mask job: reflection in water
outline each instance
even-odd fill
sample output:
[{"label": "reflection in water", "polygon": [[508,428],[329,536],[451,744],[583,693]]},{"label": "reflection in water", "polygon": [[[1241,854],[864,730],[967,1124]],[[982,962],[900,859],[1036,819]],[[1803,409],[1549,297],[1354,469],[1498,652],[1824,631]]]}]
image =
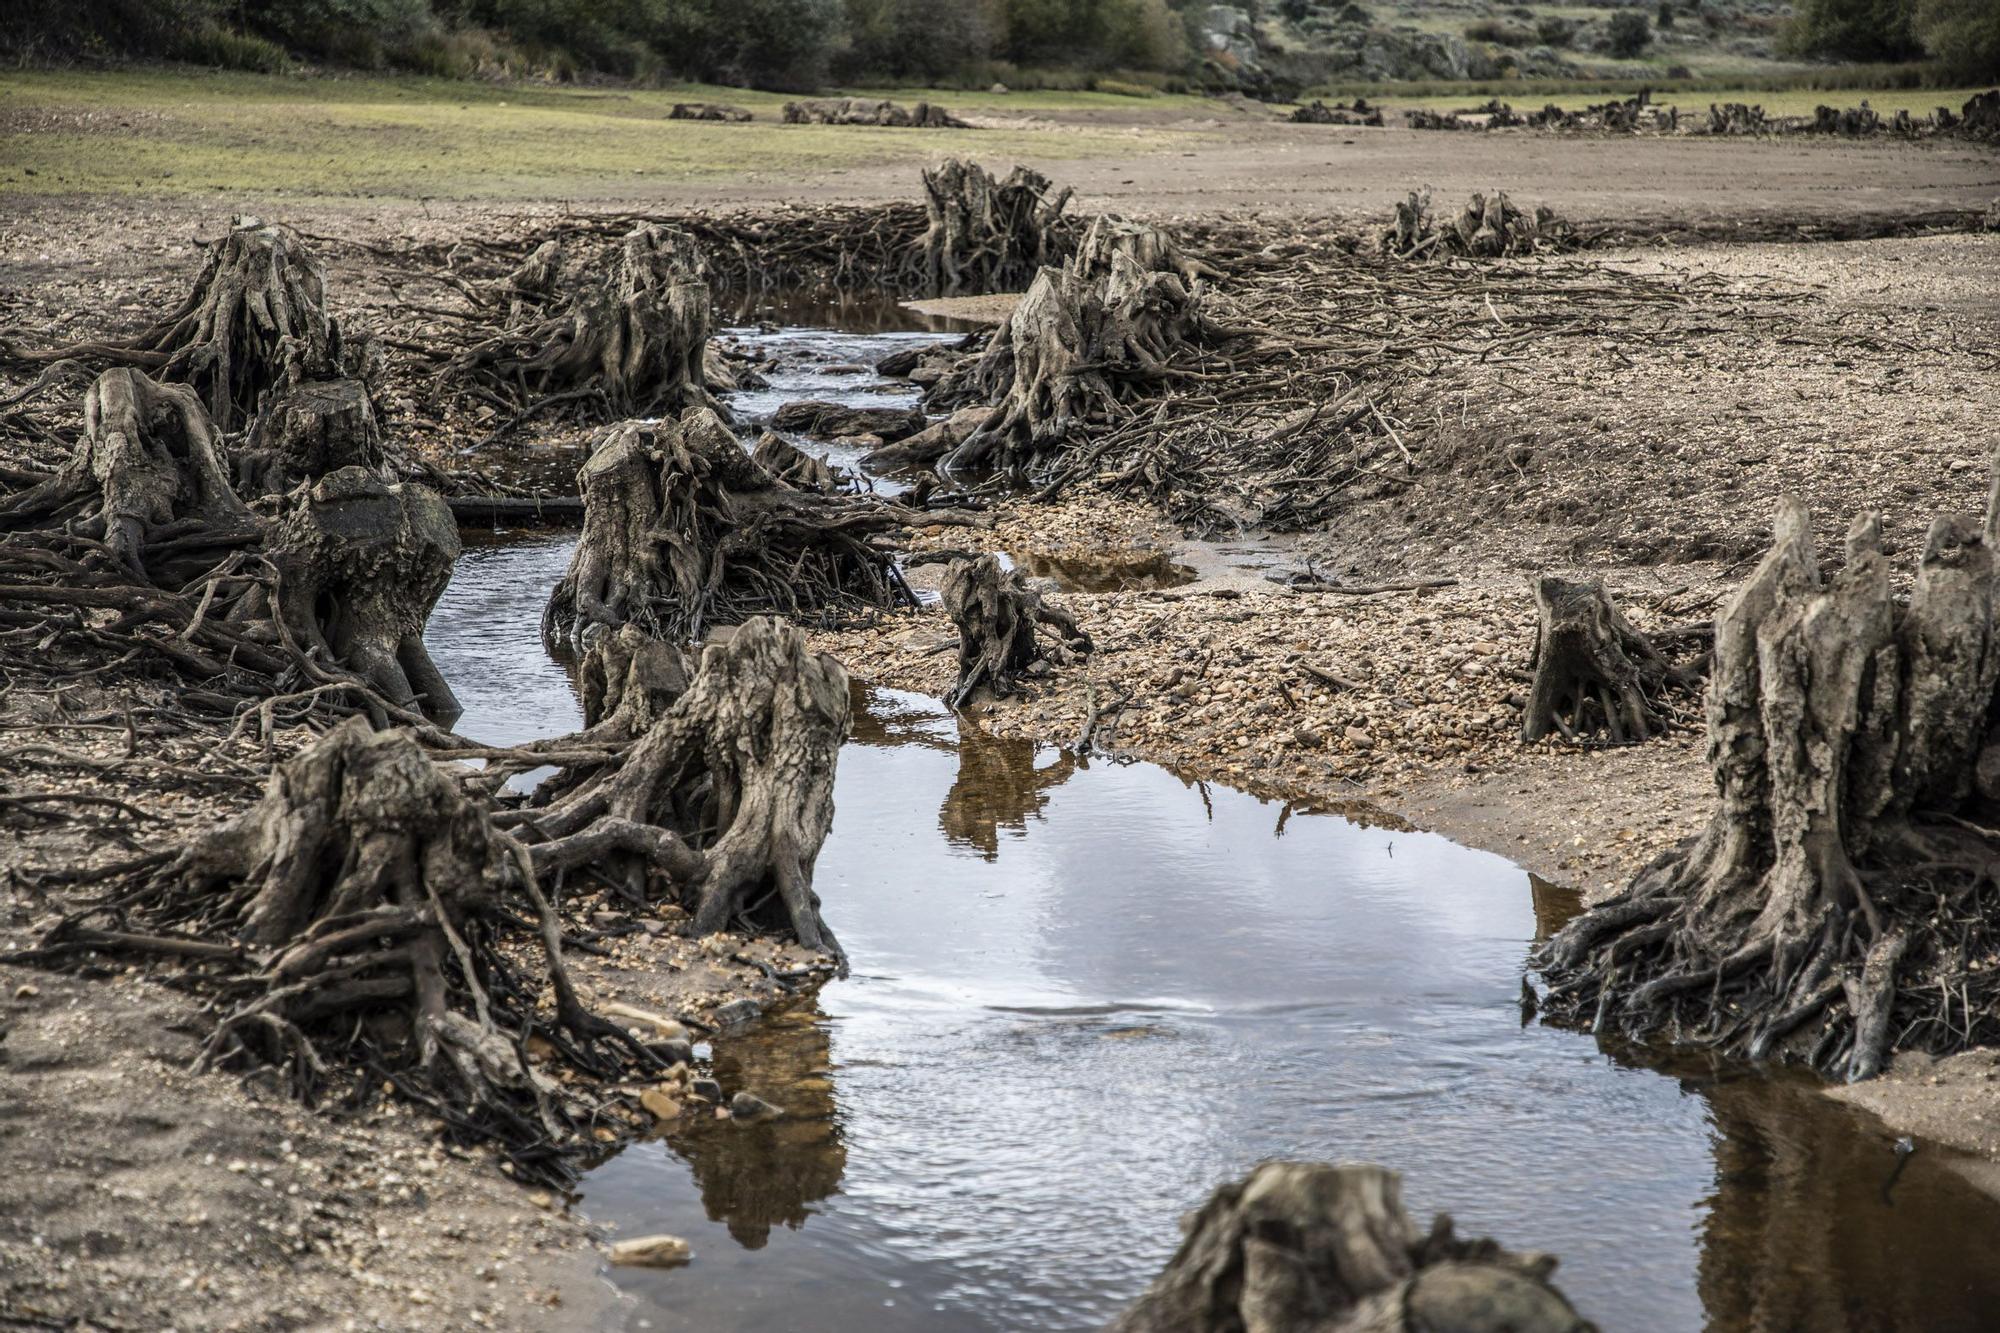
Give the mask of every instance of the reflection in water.
[{"label": "reflection in water", "polygon": [[1535,941],[1540,942],[1552,938],[1566,924],[1583,910],[1582,894],[1576,889],[1551,882],[1532,872],[1527,874],[1535,920]]},{"label": "reflection in water", "polygon": [[[933,701],[875,690],[839,763],[835,822],[815,877],[857,970],[779,1026],[714,1043],[716,1076],[791,1112],[775,1124],[689,1123],[618,1156],[587,1178],[585,1209],[629,1235],[669,1231],[695,1243],[689,1269],[613,1275],[636,1299],[625,1326],[754,1333],[1102,1327],[1173,1250],[1177,1216],[1263,1156],[1375,1159],[1405,1169],[1412,1208],[1451,1208],[1465,1228],[1562,1255],[1561,1285],[1607,1328],[1945,1333],[1994,1327],[2000,1206],[1963,1183],[1941,1150],[1921,1148],[1883,1202],[1895,1155],[1880,1125],[1795,1083],[1687,1062],[1642,1064],[1576,1033],[1518,1021],[1523,951],[1574,909],[1570,897],[1493,858],[1426,836],[1294,812],[1274,838],[1280,807],[1228,789],[1195,789],[1149,764],[1035,765],[1029,752],[968,734]],[[564,729],[575,706],[563,676],[539,655],[534,614],[563,552],[544,543],[467,560],[434,621],[430,644],[485,734],[498,739]]]},{"label": "reflection in water", "polygon": [[835,1115],[829,1033],[817,1008],[799,1008],[770,1015],[752,1031],[716,1038],[712,1048],[712,1074],[727,1095],[746,1090],[780,1107],[784,1114],[775,1120],[745,1123],[697,1115],[676,1123],[667,1134],[668,1145],[689,1164],[708,1219],[725,1225],[730,1236],[747,1250],[763,1249],[773,1226],[802,1227],[812,1212],[810,1206],[837,1191],[847,1161]]}]

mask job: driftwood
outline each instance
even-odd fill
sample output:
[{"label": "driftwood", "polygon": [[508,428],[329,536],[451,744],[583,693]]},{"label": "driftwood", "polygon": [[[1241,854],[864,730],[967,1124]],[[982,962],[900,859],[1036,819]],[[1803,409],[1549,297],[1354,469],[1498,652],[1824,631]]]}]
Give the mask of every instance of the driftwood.
[{"label": "driftwood", "polygon": [[698,248],[685,230],[657,224],[641,224],[609,244],[579,240],[543,242],[487,299],[506,304],[505,328],[460,350],[441,370],[441,377],[515,411],[512,423],[560,405],[597,420],[623,415],[670,414],[709,403],[704,377],[711,299]]},{"label": "driftwood", "polygon": [[927,224],[921,243],[926,293],[939,296],[1020,291],[1043,266],[1061,258],[1061,240],[1056,226],[1073,192],[1068,188],[1056,191],[1047,177],[1019,165],[1003,180],[996,181],[983,167],[956,158],[922,172]]},{"label": "driftwood", "polygon": [[1595,1333],[1548,1279],[1557,1264],[1553,1256],[1511,1253],[1490,1239],[1459,1239],[1448,1216],[1439,1214],[1428,1233],[1419,1231],[1402,1206],[1399,1176],[1378,1166],[1272,1162],[1259,1166],[1241,1181],[1226,1184],[1184,1222],[1185,1239],[1164,1270],[1112,1327],[1114,1333],[1403,1333]]},{"label": "driftwood", "polygon": [[1515,256],[1568,248],[1575,244],[1574,228],[1545,206],[1539,206],[1531,216],[1513,205],[1503,192],[1473,194],[1467,206],[1451,219],[1441,222],[1433,214],[1430,190],[1414,192],[1396,205],[1392,222],[1379,239],[1384,253],[1404,260],[1437,253],[1477,257]]},{"label": "driftwood", "polygon": [[746,109],[727,104],[705,103],[675,103],[667,117],[672,120],[688,120],[741,123],[753,120],[753,114]]},{"label": "driftwood", "polygon": [[1879,1070],[1893,1048],[1945,1052],[2000,1039],[2000,985],[1991,966],[2000,899],[1989,871],[2000,843],[1992,812],[2000,807],[2000,740],[1990,721],[2000,650],[1995,621],[2000,493],[1981,524],[1948,517],[1933,523],[1906,609],[1893,600],[1877,516],[1865,515],[1849,530],[1845,568],[1823,579],[1804,506],[1789,501],[1778,515],[1774,547],[1718,617],[1708,705],[1708,750],[1719,802],[1707,830],[1656,859],[1624,892],[1571,923],[1537,958],[1551,989],[1543,1008],[1557,1017],[1760,1056],[1783,1051],[1859,1080]]},{"label": "driftwood", "polygon": [[1364,98],[1357,97],[1352,104],[1336,103],[1330,106],[1318,99],[1294,109],[1289,119],[1292,123],[1380,127],[1385,123],[1381,107],[1371,107]]},{"label": "driftwood", "polygon": [[[206,1066],[268,1068],[297,1096],[311,1103],[334,1097],[359,1105],[388,1090],[440,1116],[461,1138],[494,1139],[521,1178],[551,1180],[567,1176],[566,1144],[591,1116],[592,1105],[574,1086],[530,1067],[522,1043],[539,1037],[573,1069],[609,1076],[647,1055],[616,1026],[590,1016],[577,1001],[561,963],[558,925],[520,849],[404,732],[375,732],[355,717],[273,771],[261,802],[115,885],[104,904],[67,919],[46,936],[37,952],[45,962],[96,952],[179,959],[192,986],[214,997],[216,1021],[200,1060]],[[555,1003],[541,1006],[544,979],[495,947],[523,907],[538,923],[539,961]]]},{"label": "driftwood", "polygon": [[755,616],[704,649],[692,680],[624,754],[621,763],[568,782],[557,776],[554,800],[522,812],[522,824],[537,840],[530,850],[537,872],[548,876],[586,863],[643,897],[657,880],[693,912],[695,932],[705,935],[740,923],[753,930],[788,929],[804,947],[839,956],[838,944],[821,916],[812,884],[812,867],[832,819],[833,770],[852,717],[848,677],[832,658],[809,651],[802,633],[778,620]]},{"label": "driftwood", "polygon": [[234,454],[235,482],[240,494],[259,496],[283,492],[303,481],[313,481],[344,467],[355,466],[377,473],[385,470],[383,442],[366,384],[356,378],[308,383],[267,398],[253,423],[245,446]]},{"label": "driftwood", "polygon": [[578,651],[601,630],[628,623],[672,641],[699,638],[710,626],[733,624],[760,613],[824,619],[830,615],[915,602],[877,539],[905,522],[903,511],[869,497],[826,495],[788,485],[749,457],[717,416],[701,409],[677,421],[627,422],[607,430],[578,476],[586,507],[584,527],[571,567],[552,595],[544,617],[545,640]]},{"label": "driftwood", "polygon": [[[442,498],[416,482],[390,484],[363,468],[351,467],[329,474],[296,500],[268,538],[268,557],[279,576],[274,609],[286,635],[310,656],[351,669],[392,704],[449,725],[461,712],[453,693],[429,657],[422,636],[429,614],[449,581],[460,547],[456,522]],[[235,613],[238,619],[259,620],[271,614],[270,598],[253,596]]]},{"label": "driftwood", "polygon": [[228,458],[209,415],[191,386],[159,384],[137,369],[116,368],[100,374],[84,400],[85,433],[76,453],[55,475],[0,502],[0,516],[11,526],[75,524],[80,532],[101,540],[115,558],[142,577],[147,571],[146,544],[174,539],[184,556],[238,544],[256,537],[255,522],[230,485]]},{"label": "driftwood", "polygon": [[1023,677],[1044,671],[1055,657],[1037,638],[1038,627],[1048,626],[1058,634],[1061,654],[1088,654],[1092,649],[1092,642],[1066,610],[1048,601],[1026,584],[1019,569],[1002,570],[996,557],[990,554],[967,560],[955,560],[947,570],[942,583],[942,604],[959,632],[958,676],[944,702],[955,710],[984,696],[1004,696],[1018,692]]},{"label": "driftwood", "polygon": [[227,235],[209,245],[203,268],[187,298],[164,319],[129,339],[80,343],[34,353],[0,342],[0,361],[49,362],[68,359],[142,369],[161,382],[189,384],[219,431],[236,431],[256,414],[268,393],[303,381],[341,376],[355,349],[344,348],[339,327],[326,311],[324,270],[294,230],[251,218],[238,218]]},{"label": "driftwood", "polygon": [[927,128],[971,128],[967,123],[953,116],[942,106],[920,101],[910,108],[887,100],[853,98],[820,98],[786,103],[783,109],[784,122],[789,124],[850,125]]},{"label": "driftwood", "polygon": [[1670,691],[1684,693],[1699,679],[1699,671],[1675,665],[1615,607],[1600,580],[1576,581],[1545,575],[1532,580],[1539,618],[1531,666],[1534,677],[1523,716],[1522,739],[1532,743],[1558,730],[1570,741],[1592,732],[1607,732],[1613,743],[1644,741],[1668,729],[1662,697]]}]

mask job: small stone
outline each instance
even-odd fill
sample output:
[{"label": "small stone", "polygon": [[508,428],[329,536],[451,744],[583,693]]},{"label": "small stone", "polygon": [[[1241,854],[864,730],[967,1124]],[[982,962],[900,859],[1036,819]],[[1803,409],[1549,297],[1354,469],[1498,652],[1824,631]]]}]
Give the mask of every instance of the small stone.
[{"label": "small stone", "polygon": [[679,1102],[664,1086],[645,1089],[640,1098],[642,1106],[661,1121],[671,1121],[679,1118],[682,1109]]},{"label": "small stone", "polygon": [[729,1109],[733,1118],[742,1121],[754,1121],[774,1118],[783,1114],[780,1108],[746,1091],[739,1091],[731,1100]]},{"label": "small stone", "polygon": [[690,1086],[691,1095],[706,1101],[720,1103],[724,1095],[718,1082],[708,1078],[695,1078]]},{"label": "small stone", "polygon": [[692,1258],[691,1246],[685,1239],[671,1235],[661,1234],[618,1241],[609,1248],[608,1257],[613,1265],[655,1267],[676,1267],[687,1264]]},{"label": "small stone", "polygon": [[533,1206],[545,1210],[551,1210],[554,1205],[554,1199],[552,1195],[544,1191],[535,1191],[528,1196],[528,1200]]},{"label": "small stone", "polygon": [[40,993],[39,988],[32,984],[22,984],[16,988],[13,999],[22,1000],[38,997]]}]

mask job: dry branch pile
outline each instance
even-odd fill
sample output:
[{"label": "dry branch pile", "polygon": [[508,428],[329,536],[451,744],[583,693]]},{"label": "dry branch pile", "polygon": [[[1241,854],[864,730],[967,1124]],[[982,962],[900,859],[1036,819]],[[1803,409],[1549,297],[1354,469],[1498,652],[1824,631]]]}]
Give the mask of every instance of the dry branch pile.
[{"label": "dry branch pile", "polygon": [[1224,1186],[1184,1222],[1185,1238],[1168,1266],[1112,1327],[1114,1333],[1306,1333],[1374,1333],[1419,1329],[1433,1333],[1595,1333],[1549,1280],[1557,1261],[1548,1255],[1511,1253],[1491,1239],[1460,1239],[1449,1216],[1438,1214],[1428,1233],[1419,1231],[1402,1206],[1399,1176],[1377,1166],[1271,1162]]},{"label": "dry branch pile", "polygon": [[753,118],[752,112],[729,104],[709,103],[677,103],[672,107],[668,118],[674,120],[690,120],[737,123],[750,122]]},{"label": "dry branch pile", "polygon": [[581,650],[599,631],[630,623],[669,641],[700,638],[710,626],[736,624],[755,614],[781,614],[813,622],[866,609],[915,604],[881,539],[913,518],[909,511],[870,497],[833,495],[789,485],[750,457],[720,419],[704,408],[675,421],[621,423],[603,434],[579,476],[586,507],[584,529],[570,569],[551,597],[543,622],[548,643]]},{"label": "dry branch pile", "polygon": [[1560,1018],[1758,1056],[1784,1051],[1857,1079],[1874,1075],[1893,1049],[1947,1052],[2000,1040],[2000,889],[1991,872],[2000,843],[2000,737],[1992,708],[2000,664],[1995,541],[2000,535],[2000,489],[1983,524],[1947,517],[1933,523],[1907,607],[1893,599],[1877,515],[1864,515],[1848,532],[1845,567],[1823,579],[1807,512],[1795,501],[1780,510],[1774,547],[1717,618],[1707,744],[1720,799],[1708,829],[1651,864],[1625,892],[1570,924],[1537,959],[1550,988],[1545,1008]]},{"label": "dry branch pile", "polygon": [[1293,123],[1380,127],[1385,123],[1381,107],[1370,107],[1365,98],[1357,97],[1351,104],[1337,103],[1329,106],[1317,98],[1309,104],[1297,107],[1288,118]]}]

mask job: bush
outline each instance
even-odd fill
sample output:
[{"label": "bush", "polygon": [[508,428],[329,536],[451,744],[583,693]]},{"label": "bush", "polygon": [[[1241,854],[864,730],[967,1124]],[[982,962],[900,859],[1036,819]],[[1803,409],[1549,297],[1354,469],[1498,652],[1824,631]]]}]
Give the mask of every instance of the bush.
[{"label": "bush", "polygon": [[1641,55],[1652,41],[1651,25],[1645,13],[1633,10],[1622,10],[1611,17],[1608,28],[1608,50],[1615,58],[1632,59]]},{"label": "bush", "polygon": [[1676,16],[1674,7],[1670,0],[1661,0],[1657,12],[1656,25],[1661,31],[1672,30]]},{"label": "bush", "polygon": [[284,48],[264,38],[232,31],[216,24],[176,42],[166,52],[172,59],[229,70],[263,73],[278,73],[288,66],[289,58]]},{"label": "bush", "polygon": [[1577,25],[1569,20],[1556,16],[1549,16],[1538,20],[1536,27],[1536,33],[1540,43],[1556,49],[1563,49],[1568,47],[1574,39],[1577,31]]},{"label": "bush", "polygon": [[1471,41],[1492,43],[1512,47],[1520,47],[1535,44],[1536,35],[1517,25],[1498,20],[1484,19],[1466,25],[1463,31],[1466,38]]},{"label": "bush", "polygon": [[[1912,23],[1914,0],[1796,0],[1791,22],[1784,30],[1783,47],[1794,55],[1853,61],[1894,61],[1914,58],[1920,50]],[[1992,0],[1974,0],[1974,4],[1991,8]]]},{"label": "bush", "polygon": [[1993,0],[1917,0],[1913,26],[1923,45],[1947,77],[1968,82],[1986,83],[2000,81],[2000,5]]}]

